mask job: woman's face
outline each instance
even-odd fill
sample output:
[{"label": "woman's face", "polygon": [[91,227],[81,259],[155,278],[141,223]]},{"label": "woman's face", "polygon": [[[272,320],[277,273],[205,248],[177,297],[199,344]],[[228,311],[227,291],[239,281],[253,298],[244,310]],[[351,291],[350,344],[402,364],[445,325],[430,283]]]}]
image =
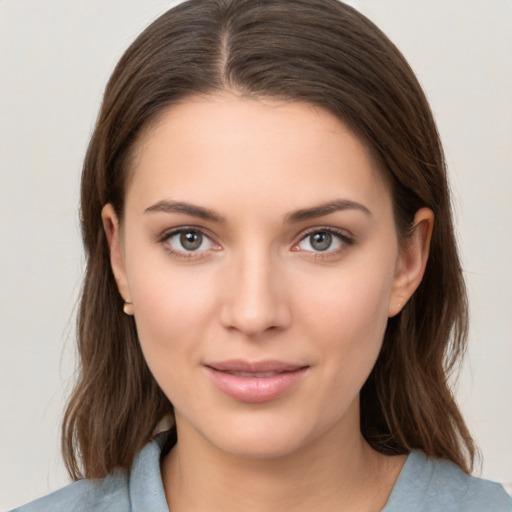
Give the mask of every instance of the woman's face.
[{"label": "woman's face", "polygon": [[399,250],[389,191],[363,145],[331,114],[307,104],[244,99],[227,94],[191,99],[168,110],[140,141],[127,189],[123,221],[120,227],[110,205],[104,208],[103,217],[110,244],[114,271],[122,298],[131,300],[141,346],[153,375],[175,408],[179,436],[193,436],[226,453],[259,457],[282,455],[330,436],[359,436],[359,393],[379,354],[388,317],[397,313],[418,282],[410,279],[415,256]]}]

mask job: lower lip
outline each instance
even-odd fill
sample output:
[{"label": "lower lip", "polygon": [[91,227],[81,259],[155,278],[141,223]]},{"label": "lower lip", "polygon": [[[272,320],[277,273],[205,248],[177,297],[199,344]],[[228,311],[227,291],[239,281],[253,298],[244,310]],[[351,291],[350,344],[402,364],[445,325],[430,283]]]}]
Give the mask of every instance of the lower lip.
[{"label": "lower lip", "polygon": [[230,397],[243,402],[252,403],[260,403],[276,399],[289,391],[297,384],[307,371],[307,366],[293,371],[279,373],[268,377],[243,377],[206,367],[210,377],[213,383],[217,388]]}]

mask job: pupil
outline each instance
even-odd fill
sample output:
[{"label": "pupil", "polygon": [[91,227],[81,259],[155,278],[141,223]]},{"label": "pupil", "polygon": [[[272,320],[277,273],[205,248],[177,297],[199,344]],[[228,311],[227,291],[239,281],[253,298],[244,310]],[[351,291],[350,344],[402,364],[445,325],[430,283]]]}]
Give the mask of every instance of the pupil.
[{"label": "pupil", "polygon": [[324,233],[316,233],[310,237],[310,241],[311,245],[315,250],[320,251],[324,251],[328,249],[331,245],[332,241],[332,236],[328,233],[322,232]]},{"label": "pupil", "polygon": [[180,242],[183,248],[187,250],[193,251],[198,249],[201,245],[202,241],[202,234],[195,232],[186,232],[181,234],[180,238]]}]

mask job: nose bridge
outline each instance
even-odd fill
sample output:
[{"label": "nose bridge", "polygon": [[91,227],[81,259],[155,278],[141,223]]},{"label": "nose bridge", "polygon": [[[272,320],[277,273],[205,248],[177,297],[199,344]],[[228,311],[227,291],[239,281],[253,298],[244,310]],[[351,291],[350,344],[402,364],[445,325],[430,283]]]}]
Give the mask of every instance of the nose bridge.
[{"label": "nose bridge", "polygon": [[290,320],[290,313],[279,278],[280,270],[274,254],[269,250],[252,244],[234,257],[231,267],[225,303],[223,307],[223,322],[226,327],[234,328],[248,335],[255,335],[273,328],[284,328]]}]

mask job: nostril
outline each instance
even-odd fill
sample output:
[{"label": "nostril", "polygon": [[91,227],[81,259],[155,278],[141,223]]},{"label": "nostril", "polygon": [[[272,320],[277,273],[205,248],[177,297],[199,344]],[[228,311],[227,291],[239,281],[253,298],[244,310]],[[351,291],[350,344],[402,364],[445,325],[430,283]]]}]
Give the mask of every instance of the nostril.
[{"label": "nostril", "polygon": [[252,250],[245,251],[233,263],[230,274],[224,284],[224,292],[220,314],[221,323],[228,329],[240,331],[247,336],[253,337],[265,332],[273,332],[288,326],[291,318],[288,302],[284,288],[280,288],[281,280],[276,278],[277,267],[266,250],[258,249],[252,246]]},{"label": "nostril", "polygon": [[266,332],[273,332],[285,328],[289,325],[289,315],[284,306],[276,307],[269,306],[266,310],[243,310],[238,303],[238,307],[229,308],[225,308],[222,318],[222,323],[227,329],[239,331],[247,336],[253,337]]}]

